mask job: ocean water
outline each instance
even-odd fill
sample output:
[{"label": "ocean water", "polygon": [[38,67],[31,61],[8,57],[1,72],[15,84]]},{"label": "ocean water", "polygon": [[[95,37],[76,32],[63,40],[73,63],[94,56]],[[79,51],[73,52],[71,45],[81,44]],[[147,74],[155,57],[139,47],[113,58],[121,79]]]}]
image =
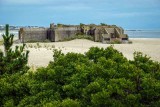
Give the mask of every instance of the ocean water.
[{"label": "ocean water", "polygon": [[[17,38],[18,38],[18,30],[10,30],[9,34],[10,32],[10,34],[14,34],[14,37]],[[2,35],[6,33],[5,32],[4,30],[0,30],[0,39],[2,39]]]},{"label": "ocean water", "polygon": [[[126,31],[123,33],[128,34],[129,38],[160,38],[160,30],[143,30],[139,31],[135,30],[136,31]],[[12,30],[9,32],[15,35],[15,38],[18,38],[18,30]],[[0,39],[2,39],[2,34],[3,34],[6,32],[3,30],[4,31],[0,30]]]},{"label": "ocean water", "polygon": [[135,30],[136,31],[126,31],[123,33],[128,34],[129,38],[160,38],[160,30],[143,30],[139,31]]}]

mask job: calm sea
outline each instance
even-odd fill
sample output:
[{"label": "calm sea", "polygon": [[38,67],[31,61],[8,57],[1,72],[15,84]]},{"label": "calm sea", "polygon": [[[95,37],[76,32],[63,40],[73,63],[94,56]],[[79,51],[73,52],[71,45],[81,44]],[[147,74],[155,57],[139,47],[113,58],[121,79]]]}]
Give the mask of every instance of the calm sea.
[{"label": "calm sea", "polygon": [[125,31],[125,34],[129,34],[127,35],[131,38],[160,38],[160,30],[143,30],[139,31]]},{"label": "calm sea", "polygon": [[[160,38],[160,30],[143,30],[139,31],[135,30],[137,31],[125,31],[125,34],[129,34],[127,35],[131,38]],[[18,37],[18,30],[11,30],[10,33],[14,34],[17,39]],[[5,32],[5,31],[0,30],[0,39],[2,39],[2,34],[6,33]]]},{"label": "calm sea", "polygon": [[[16,39],[17,37],[18,39],[18,30],[10,30],[10,34],[14,34]],[[5,31],[4,30],[0,30],[0,39],[2,39],[2,34],[5,34]]]}]

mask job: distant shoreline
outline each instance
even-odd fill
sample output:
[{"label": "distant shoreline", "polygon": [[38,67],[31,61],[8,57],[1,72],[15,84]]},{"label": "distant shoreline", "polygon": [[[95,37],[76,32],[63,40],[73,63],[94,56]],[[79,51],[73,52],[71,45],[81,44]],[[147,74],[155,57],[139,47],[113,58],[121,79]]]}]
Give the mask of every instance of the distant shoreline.
[{"label": "distant shoreline", "polygon": [[160,41],[160,38],[130,38],[128,39],[132,39],[139,40],[137,39],[142,40],[152,40],[150,39],[154,40],[159,39]]}]

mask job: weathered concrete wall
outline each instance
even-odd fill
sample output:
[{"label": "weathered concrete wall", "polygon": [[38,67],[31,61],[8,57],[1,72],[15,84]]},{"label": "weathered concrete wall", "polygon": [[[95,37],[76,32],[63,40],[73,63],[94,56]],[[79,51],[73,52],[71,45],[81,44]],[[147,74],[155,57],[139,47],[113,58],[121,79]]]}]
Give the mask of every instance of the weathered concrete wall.
[{"label": "weathered concrete wall", "polygon": [[102,41],[100,42],[105,43],[110,43],[111,39],[110,36],[111,38],[111,34],[102,34],[102,40],[101,38]]},{"label": "weathered concrete wall", "polygon": [[53,42],[55,42],[55,30],[53,29],[48,29],[47,32],[47,39]]},{"label": "weathered concrete wall", "polygon": [[[101,27],[97,27],[95,31],[94,40],[95,41],[97,42],[100,41],[102,42],[102,38],[103,40],[102,35],[103,33],[106,34],[110,35],[112,34],[110,33],[115,34],[115,29],[114,28],[102,27],[104,28]],[[101,32],[103,31],[101,30],[105,30],[105,32]]]},{"label": "weathered concrete wall", "polygon": [[19,38],[22,42],[37,41],[43,41],[47,39],[54,42],[60,41],[64,41],[62,40],[73,37],[79,32],[80,32],[80,28],[76,26],[68,27],[56,27],[55,29],[53,24],[50,25],[51,28],[46,29],[48,28],[21,28],[19,32]]},{"label": "weathered concrete wall", "polygon": [[[76,25],[69,26],[71,25],[65,26],[54,26],[54,24],[50,24],[50,28],[21,28],[19,32],[19,38],[22,42],[45,41],[47,39],[54,42],[61,41],[65,40],[66,39],[74,37],[77,34],[83,34],[82,29],[84,28],[80,28],[80,26],[79,25],[75,26]],[[94,37],[94,41],[98,42],[102,42],[106,39],[110,38],[112,39],[111,41],[115,39],[116,38],[124,38],[127,36],[124,36],[124,31],[123,29],[119,27],[109,26],[96,26],[90,27],[90,25],[85,25],[87,29],[85,33],[86,34],[87,34]],[[108,37],[103,37],[102,38],[103,34],[106,34],[110,36]]]},{"label": "weathered concrete wall", "polygon": [[95,29],[94,37],[94,41],[97,42],[101,41],[101,38],[100,29],[98,28]]},{"label": "weathered concrete wall", "polygon": [[121,31],[119,29],[115,28],[115,33],[116,37],[120,38],[122,34],[121,35]]},{"label": "weathered concrete wall", "polygon": [[[103,27],[98,26],[95,31],[94,37],[94,41],[100,41],[104,43],[106,42],[105,39],[106,38],[113,38],[109,40],[111,41],[110,42],[114,41],[114,38],[119,39],[117,38],[122,38],[124,33],[124,30],[121,28],[115,27],[117,28],[112,27],[114,28],[110,28],[106,26],[107,27],[103,26]],[[108,37],[102,37],[103,34],[106,34],[110,36]]]},{"label": "weathered concrete wall", "polygon": [[80,31],[80,29],[76,27],[59,27],[61,28],[56,28],[55,31],[55,41],[63,41],[65,39],[73,37]]},{"label": "weathered concrete wall", "polygon": [[108,33],[115,33],[115,29],[113,28],[104,28],[106,29]]},{"label": "weathered concrete wall", "polygon": [[124,29],[120,27],[116,29],[119,29],[119,32],[122,34],[124,34]]},{"label": "weathered concrete wall", "polygon": [[19,39],[23,42],[30,42],[33,41],[31,42],[39,41],[43,41],[47,39],[47,29],[45,28],[21,28],[19,33],[20,35],[19,34]]}]

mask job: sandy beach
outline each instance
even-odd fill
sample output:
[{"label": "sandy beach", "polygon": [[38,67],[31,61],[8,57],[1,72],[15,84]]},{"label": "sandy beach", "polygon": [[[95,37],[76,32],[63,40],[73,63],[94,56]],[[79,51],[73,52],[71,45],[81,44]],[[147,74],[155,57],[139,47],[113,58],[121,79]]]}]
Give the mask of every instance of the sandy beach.
[{"label": "sandy beach", "polygon": [[[104,44],[83,39],[75,39],[75,40],[63,42],[42,43],[27,43],[26,50],[28,50],[30,51],[29,56],[29,60],[28,65],[36,67],[47,66],[50,61],[53,61],[53,50],[54,48],[59,49],[61,49],[63,53],[74,52],[83,54],[88,51],[90,47],[101,47],[105,48],[111,45],[112,44]],[[151,57],[151,59],[155,60],[160,62],[160,39],[155,38],[130,38],[130,40],[134,43],[130,44],[114,44],[115,49],[116,49],[123,53],[125,57],[126,57],[131,60],[133,59],[133,54],[135,51],[139,51]],[[4,47],[0,46],[1,49]],[[18,44],[13,44],[16,45],[20,45]]]}]

